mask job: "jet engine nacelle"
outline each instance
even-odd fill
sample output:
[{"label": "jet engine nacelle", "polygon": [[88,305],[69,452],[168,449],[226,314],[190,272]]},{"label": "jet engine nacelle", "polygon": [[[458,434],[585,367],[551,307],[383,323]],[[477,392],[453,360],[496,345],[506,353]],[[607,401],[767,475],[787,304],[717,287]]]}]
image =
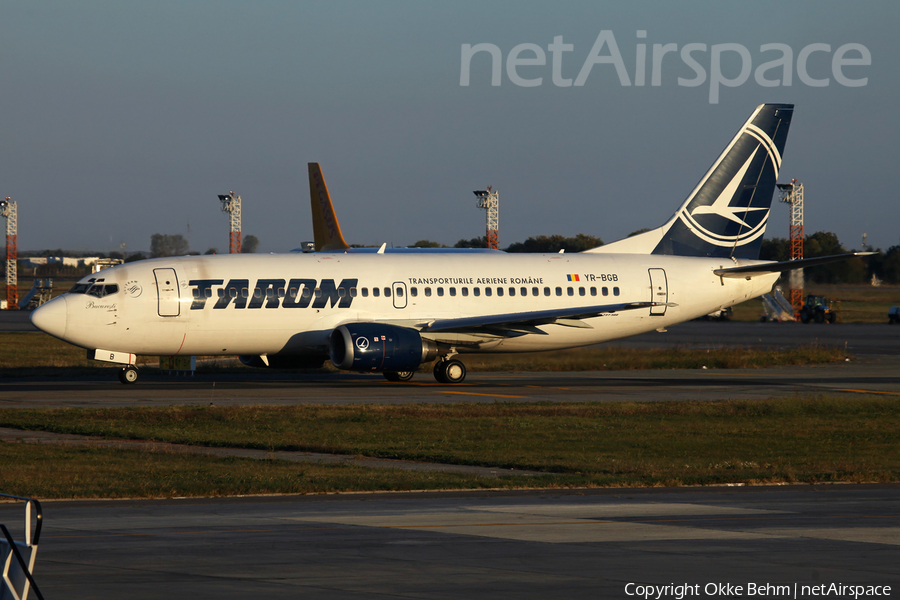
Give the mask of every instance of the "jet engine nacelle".
[{"label": "jet engine nacelle", "polygon": [[390,325],[370,323],[354,323],[339,326],[330,334],[330,359],[336,367],[343,370],[370,372],[393,371],[414,371],[423,363],[433,360],[438,354],[438,347],[433,341],[423,339],[417,330]]}]

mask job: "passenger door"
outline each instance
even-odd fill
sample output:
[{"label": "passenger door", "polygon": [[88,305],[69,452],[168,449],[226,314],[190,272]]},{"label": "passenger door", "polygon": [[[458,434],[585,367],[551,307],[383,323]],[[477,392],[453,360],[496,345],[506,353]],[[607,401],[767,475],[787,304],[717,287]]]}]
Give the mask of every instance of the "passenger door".
[{"label": "passenger door", "polygon": [[650,313],[651,316],[660,316],[665,314],[667,306],[664,304],[668,302],[667,277],[664,269],[658,268],[650,268],[649,271],[651,294],[650,302],[664,303],[660,306],[651,306]]},{"label": "passenger door", "polygon": [[176,317],[180,315],[180,297],[178,281],[175,270],[171,268],[159,268],[154,270],[158,293],[158,315],[164,317]]}]

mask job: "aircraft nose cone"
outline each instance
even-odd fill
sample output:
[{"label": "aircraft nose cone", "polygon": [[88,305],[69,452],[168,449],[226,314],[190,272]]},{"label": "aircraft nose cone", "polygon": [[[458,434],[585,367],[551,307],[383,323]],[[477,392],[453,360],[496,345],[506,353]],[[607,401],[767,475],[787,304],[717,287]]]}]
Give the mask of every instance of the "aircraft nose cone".
[{"label": "aircraft nose cone", "polygon": [[32,323],[39,329],[53,336],[60,338],[64,338],[67,324],[67,305],[65,297],[59,297],[46,303],[34,310],[31,316]]}]

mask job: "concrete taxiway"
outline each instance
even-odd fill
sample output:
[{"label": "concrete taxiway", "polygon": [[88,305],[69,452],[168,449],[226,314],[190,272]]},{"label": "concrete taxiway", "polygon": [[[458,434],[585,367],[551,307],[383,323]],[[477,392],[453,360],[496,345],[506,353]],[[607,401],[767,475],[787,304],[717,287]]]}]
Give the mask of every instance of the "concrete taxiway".
[{"label": "concrete taxiway", "polygon": [[[749,586],[771,586],[768,597],[803,597],[803,586],[841,585],[892,586],[891,597],[900,592],[900,485],[835,485],[773,487],[432,493],[139,501],[47,502],[36,571],[37,582],[46,598],[370,598],[634,598],[639,585],[684,585],[696,590],[694,597],[749,597]],[[438,385],[425,373],[408,383],[389,383],[380,376],[275,374],[263,371],[178,378],[148,373],[136,386],[121,386],[112,370],[85,377],[7,377],[0,380],[0,407],[111,406],[187,404],[248,404],[544,401],[707,400],[833,393],[900,395],[900,328],[859,325],[817,326],[735,323],[689,323],[615,343],[627,347],[688,347],[713,351],[724,346],[785,347],[813,342],[846,347],[853,360],[834,365],[746,370],[687,370],[555,373],[471,373],[463,386]],[[21,506],[0,504],[0,522],[21,529]],[[662,597],[676,598],[674,587]]]},{"label": "concrete taxiway", "polygon": [[[702,489],[485,492],[434,494],[367,494],[332,496],[105,502],[47,502],[36,571],[37,582],[46,598],[143,599],[178,598],[474,598],[630,598],[639,584],[700,586],[696,597],[727,597],[717,586],[744,586],[738,597],[749,597],[748,584],[789,586],[793,598],[793,586],[832,584],[892,586],[892,597],[900,591],[900,505],[897,487],[856,485]],[[22,508],[0,505],[0,521],[17,521]]]},{"label": "concrete taxiway", "polygon": [[522,402],[647,401],[682,400],[755,399],[803,394],[844,394],[873,393],[900,396],[900,357],[869,355],[838,364],[762,369],[717,370],[713,369],[634,371],[470,373],[465,383],[453,386],[437,384],[429,373],[421,373],[408,383],[391,383],[379,375],[337,374],[274,374],[259,369],[239,374],[204,374],[191,377],[163,376],[149,368],[138,384],[127,386],[118,383],[114,369],[104,369],[96,375],[65,378],[43,378],[37,377],[0,379],[0,407],[147,406],[177,404],[245,405],[258,403],[279,404],[436,403],[514,401]]}]

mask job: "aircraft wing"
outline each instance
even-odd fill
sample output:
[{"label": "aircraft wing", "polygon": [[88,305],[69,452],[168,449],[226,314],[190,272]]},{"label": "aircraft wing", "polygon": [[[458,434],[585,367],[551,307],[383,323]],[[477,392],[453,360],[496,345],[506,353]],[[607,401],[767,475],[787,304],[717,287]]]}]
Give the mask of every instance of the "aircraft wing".
[{"label": "aircraft wing", "polygon": [[555,324],[572,327],[593,328],[581,320],[610,313],[662,305],[675,306],[675,303],[660,303],[647,301],[578,307],[468,317],[440,319],[424,324],[420,329],[422,333],[441,332],[458,332],[477,333],[489,330],[500,330],[544,334],[535,327],[540,325]]},{"label": "aircraft wing", "polygon": [[719,269],[713,270],[714,274],[721,277],[738,278],[748,278],[761,275],[781,272],[843,261],[858,256],[868,256],[876,254],[875,252],[854,252],[845,254],[777,262],[765,263]]}]

